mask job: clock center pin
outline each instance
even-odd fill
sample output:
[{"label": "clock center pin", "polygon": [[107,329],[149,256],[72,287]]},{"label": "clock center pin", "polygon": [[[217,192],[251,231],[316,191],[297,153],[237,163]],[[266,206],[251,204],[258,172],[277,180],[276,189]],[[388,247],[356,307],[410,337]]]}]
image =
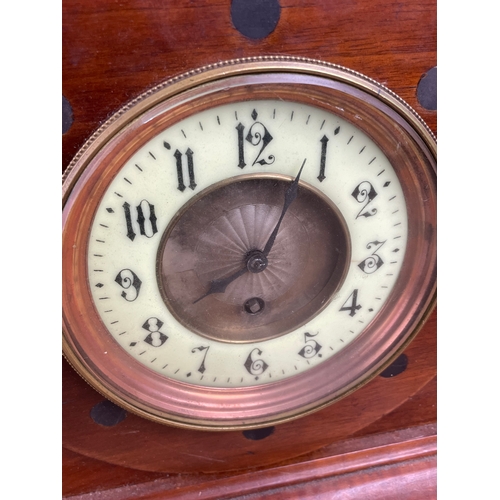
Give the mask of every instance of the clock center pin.
[{"label": "clock center pin", "polygon": [[259,273],[265,270],[268,264],[268,260],[264,253],[258,250],[253,250],[246,256],[246,265],[248,270],[253,273]]}]

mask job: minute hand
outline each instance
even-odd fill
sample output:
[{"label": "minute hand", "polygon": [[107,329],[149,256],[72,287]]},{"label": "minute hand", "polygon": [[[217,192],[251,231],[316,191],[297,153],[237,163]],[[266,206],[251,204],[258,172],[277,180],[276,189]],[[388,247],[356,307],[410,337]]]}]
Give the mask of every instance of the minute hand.
[{"label": "minute hand", "polygon": [[268,240],[264,248],[263,253],[266,258],[271,250],[273,246],[280,227],[282,221],[288,209],[292,202],[296,199],[298,190],[298,185],[301,173],[307,159],[305,159],[300,169],[298,174],[294,180],[290,185],[285,193],[285,200],[281,215],[276,226],[273,231]]}]

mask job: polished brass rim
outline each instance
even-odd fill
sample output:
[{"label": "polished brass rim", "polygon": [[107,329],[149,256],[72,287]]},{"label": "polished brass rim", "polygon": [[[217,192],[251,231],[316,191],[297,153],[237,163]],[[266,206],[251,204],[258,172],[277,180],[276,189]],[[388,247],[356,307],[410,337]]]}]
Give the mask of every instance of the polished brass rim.
[{"label": "polished brass rim", "polygon": [[[256,428],[290,420],[317,410],[349,394],[373,378],[391,362],[413,338],[434,306],[436,298],[436,172],[436,141],[430,130],[410,106],[383,86],[360,74],[342,67],[309,59],[276,56],[230,61],[201,68],[172,79],[142,94],[111,117],[83,146],[70,164],[63,177],[63,353],[69,361],[92,386],[119,405],[154,421],[184,427],[212,430]],[[189,100],[232,87],[234,81],[267,82],[272,75],[287,76],[289,89],[306,102],[304,81],[308,81],[324,98],[323,106],[328,107],[327,98],[344,99],[353,110],[357,105],[373,115],[371,135],[377,142],[388,133],[394,144],[404,143],[408,158],[404,165],[396,165],[411,216],[409,247],[411,251],[392,296],[393,303],[387,305],[365,332],[336,356],[299,378],[289,379],[262,387],[233,390],[198,388],[174,381],[165,382],[165,378],[150,372],[128,356],[114,341],[96,317],[87,289],[85,259],[87,232],[93,216],[92,192],[102,192],[129,152],[120,147],[127,134],[143,133],[142,141],[152,132],[141,120],[145,115],[154,116],[156,107],[165,102],[173,103],[172,112],[189,113]],[[350,360],[354,356],[362,360],[360,372],[353,376]],[[327,379],[333,363],[340,373],[335,383]],[[228,401],[221,407],[213,406],[223,392]],[[389,156],[393,154],[390,144],[384,147]],[[119,376],[113,370],[118,366],[123,368]],[[176,406],[173,401],[184,400],[184,405]],[[413,158],[418,162],[418,168],[410,165]],[[408,287],[408,283],[419,283],[417,287]],[[322,384],[314,384],[314,380],[321,380]]]},{"label": "polished brass rim", "polygon": [[[365,75],[351,69],[335,64],[310,58],[287,56],[277,56],[271,55],[229,60],[194,69],[165,81],[141,94],[124,106],[97,129],[77,153],[63,174],[63,198],[75,181],[79,173],[76,166],[84,162],[86,157],[92,157],[100,144],[150,107],[149,101],[153,98],[153,103],[170,98],[189,88],[194,88],[205,83],[231,76],[250,74],[264,74],[274,72],[283,72],[321,76],[344,83],[361,90],[390,106],[409,122],[430,150],[435,158],[437,154],[436,139],[432,131],[414,109],[390,89]],[[107,131],[113,124],[113,131]],[[99,145],[94,144],[99,137]]]}]

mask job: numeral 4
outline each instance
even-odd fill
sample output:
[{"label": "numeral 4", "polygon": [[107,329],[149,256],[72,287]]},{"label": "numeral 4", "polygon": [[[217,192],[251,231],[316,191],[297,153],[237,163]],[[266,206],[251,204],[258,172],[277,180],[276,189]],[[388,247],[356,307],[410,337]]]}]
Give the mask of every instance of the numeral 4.
[{"label": "numeral 4", "polygon": [[357,310],[359,310],[362,306],[357,303],[358,293],[358,289],[355,289],[340,309],[340,311],[349,311],[349,316],[353,316],[355,315]]}]

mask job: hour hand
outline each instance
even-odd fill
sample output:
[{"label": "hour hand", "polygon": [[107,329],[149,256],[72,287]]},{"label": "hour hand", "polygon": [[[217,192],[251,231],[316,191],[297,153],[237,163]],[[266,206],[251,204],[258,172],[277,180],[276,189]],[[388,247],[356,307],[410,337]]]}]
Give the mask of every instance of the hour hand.
[{"label": "hour hand", "polygon": [[248,271],[252,273],[260,273],[266,269],[268,262],[267,257],[259,250],[251,250],[245,257],[245,267],[242,268],[228,277],[211,280],[209,290],[203,295],[194,301],[193,305],[210,294],[217,293],[224,293],[228,285]]},{"label": "hour hand", "polygon": [[203,295],[194,301],[193,305],[207,296],[216,293],[224,293],[228,285],[239,277],[248,271],[247,265],[245,267],[236,272],[228,277],[215,279],[210,281],[210,287],[208,291]]}]

